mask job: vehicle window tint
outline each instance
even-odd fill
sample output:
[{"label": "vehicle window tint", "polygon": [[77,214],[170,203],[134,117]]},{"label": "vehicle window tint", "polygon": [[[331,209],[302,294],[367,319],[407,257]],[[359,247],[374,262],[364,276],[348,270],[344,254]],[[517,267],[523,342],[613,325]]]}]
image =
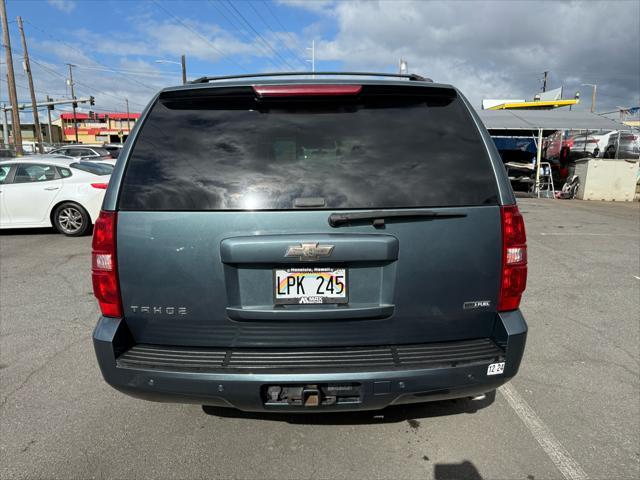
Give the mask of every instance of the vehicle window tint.
[{"label": "vehicle window tint", "polygon": [[0,168],[0,184],[3,184],[9,173],[11,169],[11,165],[1,165]]},{"label": "vehicle window tint", "polygon": [[89,155],[92,153],[88,150],[84,149],[67,149],[67,155],[74,157],[80,157]]},{"label": "vehicle window tint", "polygon": [[50,181],[58,178],[55,166],[40,164],[19,164],[17,167],[13,183],[24,183]]},{"label": "vehicle window tint", "polygon": [[60,167],[58,169],[61,176],[61,177],[66,178],[71,176],[72,174],[71,170],[66,168]]},{"label": "vehicle window tint", "polygon": [[103,148],[95,148],[93,149],[92,149],[94,153],[100,156],[106,156],[110,154],[110,153],[107,149]]},{"label": "vehicle window tint", "polygon": [[113,166],[109,164],[105,163],[83,162],[70,163],[70,167],[83,171],[97,175],[110,175],[113,171]]},{"label": "vehicle window tint", "polygon": [[162,98],[156,102],[137,139],[124,177],[119,208],[133,210],[257,210],[290,209],[310,198],[320,209],[390,208],[497,204],[496,182],[485,146],[468,110],[452,89],[432,89],[440,94],[364,94],[356,99],[309,101],[277,100],[257,103],[252,92],[250,98],[235,96],[231,99],[201,98]]}]

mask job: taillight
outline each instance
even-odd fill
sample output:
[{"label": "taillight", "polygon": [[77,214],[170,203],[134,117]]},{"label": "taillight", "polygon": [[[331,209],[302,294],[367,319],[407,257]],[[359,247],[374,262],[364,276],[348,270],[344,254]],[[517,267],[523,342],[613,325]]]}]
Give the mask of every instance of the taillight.
[{"label": "taillight", "polygon": [[330,84],[319,85],[310,84],[306,85],[253,85],[254,91],[258,97],[278,97],[301,96],[333,96],[356,95],[361,91],[362,85]]},{"label": "taillight", "polygon": [[92,279],[94,295],[98,301],[102,314],[109,317],[122,317],[122,310],[116,264],[116,233],[117,213],[101,211],[95,223],[94,228],[92,246]]},{"label": "taillight", "polygon": [[108,183],[91,183],[91,185],[93,188],[100,189],[107,189],[108,185]]},{"label": "taillight", "polygon": [[503,240],[502,265],[502,270],[498,306],[498,311],[505,311],[514,310],[519,307],[522,295],[526,288],[527,270],[527,252],[525,227],[523,218],[516,205],[501,207],[502,233]]}]

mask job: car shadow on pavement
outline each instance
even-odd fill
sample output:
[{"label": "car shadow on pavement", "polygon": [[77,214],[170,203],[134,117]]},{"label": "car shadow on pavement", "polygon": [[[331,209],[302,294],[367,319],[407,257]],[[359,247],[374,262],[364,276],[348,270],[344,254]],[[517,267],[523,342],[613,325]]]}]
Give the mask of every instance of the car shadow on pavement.
[{"label": "car shadow on pavement", "polygon": [[59,234],[53,227],[44,227],[42,228],[18,228],[4,229],[0,230],[0,235],[6,235],[4,236],[15,235],[30,235],[53,234]]},{"label": "car shadow on pavement", "polygon": [[485,398],[481,400],[472,400],[467,398],[423,403],[392,406],[378,411],[332,412],[324,413],[311,411],[307,413],[251,412],[243,412],[237,409],[205,405],[201,408],[208,415],[227,418],[286,422],[291,424],[310,425],[352,425],[407,422],[411,428],[416,429],[420,428],[420,419],[461,414],[472,414],[491,405],[495,400],[495,390],[487,393]]},{"label": "car shadow on pavement", "polygon": [[[64,235],[60,234],[55,228],[51,227],[43,227],[39,228],[16,228],[4,229],[0,230],[0,236],[24,236],[49,235],[59,235],[60,237],[64,237]],[[92,234],[93,230],[93,225],[90,225],[86,232],[84,236],[88,236]]]}]

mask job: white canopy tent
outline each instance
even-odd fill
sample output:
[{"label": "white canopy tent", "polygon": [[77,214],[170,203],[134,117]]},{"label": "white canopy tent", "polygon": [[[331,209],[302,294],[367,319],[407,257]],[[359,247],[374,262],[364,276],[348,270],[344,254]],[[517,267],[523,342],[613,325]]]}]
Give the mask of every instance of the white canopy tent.
[{"label": "white canopy tent", "polygon": [[486,128],[491,131],[528,132],[532,135],[537,134],[536,182],[535,186],[536,192],[540,196],[540,165],[541,161],[543,132],[547,131],[568,130],[607,131],[628,131],[637,130],[621,122],[586,111],[557,109],[553,110],[506,110],[482,110],[478,112]]},{"label": "white canopy tent", "polygon": [[598,130],[606,130],[631,131],[632,127],[612,119],[586,111],[555,109],[557,110],[482,110],[478,112],[485,126],[489,130]]}]

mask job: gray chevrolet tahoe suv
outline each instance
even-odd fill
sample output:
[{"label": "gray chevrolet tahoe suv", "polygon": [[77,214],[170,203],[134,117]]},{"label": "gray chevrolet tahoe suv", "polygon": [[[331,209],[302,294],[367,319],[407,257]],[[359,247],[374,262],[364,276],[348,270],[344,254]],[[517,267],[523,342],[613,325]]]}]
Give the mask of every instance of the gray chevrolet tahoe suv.
[{"label": "gray chevrolet tahoe suv", "polygon": [[142,399],[233,407],[246,411],[327,411],[379,409],[391,405],[479,395],[493,390],[517,374],[528,329],[518,306],[526,284],[527,260],[524,224],[497,151],[472,107],[457,89],[413,75],[335,74],[303,78],[288,75],[201,78],[188,85],[163,89],[147,107],[118,159],[94,233],[92,263],[93,285],[102,313],[92,339],[104,380],[120,391]]}]

